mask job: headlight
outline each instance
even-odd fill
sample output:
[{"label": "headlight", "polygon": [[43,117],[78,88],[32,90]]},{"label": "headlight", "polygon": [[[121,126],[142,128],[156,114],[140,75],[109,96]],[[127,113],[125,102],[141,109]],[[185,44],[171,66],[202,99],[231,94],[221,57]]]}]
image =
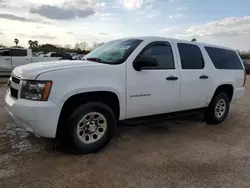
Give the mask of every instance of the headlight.
[{"label": "headlight", "polygon": [[43,101],[47,101],[48,97],[49,97],[50,91],[52,84],[52,82],[50,81],[25,81],[25,79],[22,83],[21,96],[21,98],[30,100]]}]

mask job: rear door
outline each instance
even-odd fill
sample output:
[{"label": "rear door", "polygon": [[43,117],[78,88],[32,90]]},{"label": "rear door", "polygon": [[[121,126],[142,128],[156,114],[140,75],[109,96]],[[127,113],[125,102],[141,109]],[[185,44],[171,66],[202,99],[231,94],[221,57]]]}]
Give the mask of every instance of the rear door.
[{"label": "rear door", "polygon": [[13,68],[15,68],[15,67],[27,64],[31,62],[31,57],[29,57],[26,49],[11,49],[12,63]]},{"label": "rear door", "polygon": [[207,64],[205,63],[201,49],[198,45],[194,44],[186,43],[177,43],[176,46],[178,50],[179,54],[179,59],[181,67],[180,72],[180,93],[179,110],[187,110],[192,109],[201,108],[206,106],[211,92],[212,84],[211,73]]},{"label": "rear door", "polygon": [[12,70],[11,60],[10,51],[9,49],[1,49],[0,52],[0,72],[5,73],[3,72],[8,72]]},{"label": "rear door", "polygon": [[[127,66],[127,109],[126,118],[141,117],[150,115],[166,113],[175,111],[176,109],[179,98],[179,71],[177,67],[175,62],[176,58],[174,55],[174,51],[172,46],[171,41],[159,41],[153,42],[142,43],[139,50],[135,51],[138,53],[132,55],[132,59],[130,56]],[[141,71],[135,71],[134,64],[136,59],[142,57],[142,56],[146,59],[155,58],[157,62],[156,66],[146,67],[148,66],[143,67]]]}]

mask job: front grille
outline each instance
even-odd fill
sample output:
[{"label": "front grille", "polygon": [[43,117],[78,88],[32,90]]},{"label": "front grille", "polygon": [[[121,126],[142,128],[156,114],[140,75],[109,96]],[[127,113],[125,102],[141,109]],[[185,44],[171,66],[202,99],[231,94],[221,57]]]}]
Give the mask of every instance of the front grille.
[{"label": "front grille", "polygon": [[20,79],[12,76],[12,81],[17,84],[21,83],[20,82]]},{"label": "front grille", "polygon": [[18,98],[18,90],[14,89],[15,88],[10,87],[10,92],[12,97],[17,98]]}]

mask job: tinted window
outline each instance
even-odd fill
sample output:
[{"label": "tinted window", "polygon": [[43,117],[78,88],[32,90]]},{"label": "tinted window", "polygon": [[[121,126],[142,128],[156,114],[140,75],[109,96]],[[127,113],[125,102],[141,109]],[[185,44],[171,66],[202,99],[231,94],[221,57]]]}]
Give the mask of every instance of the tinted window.
[{"label": "tinted window", "polygon": [[214,65],[217,69],[243,69],[243,67],[239,58],[236,52],[232,50],[221,49],[219,48],[209,47],[205,47],[205,48],[211,59]]},{"label": "tinted window", "polygon": [[0,52],[0,56],[10,56],[10,52],[9,49],[1,49]]},{"label": "tinted window", "polygon": [[203,69],[204,67],[204,63],[203,56],[202,56],[200,48],[198,46],[190,44],[178,43],[178,47],[180,55],[182,67],[182,69]]},{"label": "tinted window", "polygon": [[63,55],[59,53],[52,53],[50,57],[62,57]]},{"label": "tinted window", "polygon": [[27,50],[23,49],[12,49],[11,51],[11,55],[14,56],[27,56]]},{"label": "tinted window", "polygon": [[154,67],[145,67],[142,69],[173,69],[175,68],[174,63],[173,55],[171,46],[167,43],[154,43],[156,44],[152,44],[144,49],[140,55],[141,58],[143,56],[144,58],[151,57],[155,58],[157,62],[158,65]]}]

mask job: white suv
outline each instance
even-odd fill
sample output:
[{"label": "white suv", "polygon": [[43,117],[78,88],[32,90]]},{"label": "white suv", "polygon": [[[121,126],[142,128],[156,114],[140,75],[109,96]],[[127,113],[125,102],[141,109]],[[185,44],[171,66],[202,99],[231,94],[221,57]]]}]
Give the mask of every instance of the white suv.
[{"label": "white suv", "polygon": [[84,153],[96,152],[105,146],[111,139],[118,121],[148,116],[164,114],[168,117],[170,113],[199,111],[204,112],[205,120],[209,123],[217,124],[222,122],[227,116],[231,100],[238,99],[244,95],[246,78],[242,61],[236,52],[232,49],[211,45],[165,38],[153,37],[141,37],[116,40],[104,44],[87,55],[83,61],[63,61],[31,64],[17,67],[13,70],[5,100],[7,110],[16,122],[27,130],[43,137],[67,139],[79,152]]}]

